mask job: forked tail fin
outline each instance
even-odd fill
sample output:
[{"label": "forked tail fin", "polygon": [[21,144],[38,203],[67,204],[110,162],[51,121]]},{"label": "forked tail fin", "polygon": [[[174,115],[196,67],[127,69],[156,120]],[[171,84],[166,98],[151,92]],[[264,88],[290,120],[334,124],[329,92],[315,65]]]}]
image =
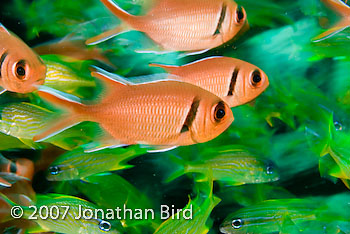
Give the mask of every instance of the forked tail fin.
[{"label": "forked tail fin", "polygon": [[136,21],[136,16],[130,14],[121,8],[111,0],[100,0],[113,14],[119,18],[122,22],[120,25],[115,28],[105,32],[99,35],[89,39],[85,42],[88,45],[92,45],[100,43],[109,39],[121,33],[131,30],[131,28],[135,26]]},{"label": "forked tail fin", "polygon": [[33,137],[33,141],[42,141],[67,129],[83,121],[85,121],[84,117],[84,113],[86,108],[86,106],[77,101],[69,99],[63,95],[56,91],[55,92],[48,88],[41,88],[38,92],[39,96],[49,102],[60,107],[62,107],[70,112],[60,117],[60,119],[43,132]]},{"label": "forked tail fin", "polygon": [[339,15],[344,17],[349,15],[350,11],[350,7],[343,2],[344,1],[338,0],[321,0],[325,5],[334,11]]},{"label": "forked tail fin", "polygon": [[173,73],[175,70],[176,69],[179,67],[174,65],[170,65],[156,64],[152,63],[148,65],[151,67],[158,67],[162,68],[168,72],[169,73]]},{"label": "forked tail fin", "polygon": [[333,10],[337,14],[343,18],[335,25],[326,31],[317,36],[312,39],[313,42],[318,42],[326,39],[331,37],[336,34],[344,30],[350,26],[350,21],[348,18],[350,14],[350,7],[340,0],[321,0],[326,6]]}]

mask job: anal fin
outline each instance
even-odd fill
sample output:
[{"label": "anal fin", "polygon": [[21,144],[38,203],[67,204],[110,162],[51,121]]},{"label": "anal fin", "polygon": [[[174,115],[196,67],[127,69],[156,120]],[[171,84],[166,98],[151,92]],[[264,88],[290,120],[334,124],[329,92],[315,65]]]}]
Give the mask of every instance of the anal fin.
[{"label": "anal fin", "polygon": [[0,95],[4,93],[5,91],[6,93],[6,89],[5,89],[1,87],[0,88]]},{"label": "anal fin", "polygon": [[329,38],[346,29],[350,26],[350,22],[349,21],[344,19],[331,28],[317,36],[312,39],[313,42],[319,42],[321,41]]},{"label": "anal fin", "polygon": [[54,125],[48,129],[39,134],[34,136],[33,139],[34,142],[40,142],[45,140],[67,129],[80,123],[82,121],[78,121],[76,116],[74,115],[65,115],[60,117],[61,119]]},{"label": "anal fin", "polygon": [[110,39],[114,37],[123,33],[131,31],[131,29],[126,24],[122,23],[116,27],[91,38],[87,39],[85,43],[87,45],[95,45],[101,43]]}]

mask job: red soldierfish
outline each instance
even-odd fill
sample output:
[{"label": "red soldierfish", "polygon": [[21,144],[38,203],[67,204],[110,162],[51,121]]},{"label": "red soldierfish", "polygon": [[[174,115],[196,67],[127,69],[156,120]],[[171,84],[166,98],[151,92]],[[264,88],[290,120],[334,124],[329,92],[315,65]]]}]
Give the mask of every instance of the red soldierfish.
[{"label": "red soldierfish", "polygon": [[0,45],[1,43],[0,52],[0,86],[3,88],[2,93],[6,90],[19,93],[28,93],[36,90],[38,85],[42,85],[44,83],[46,74],[46,66],[38,55],[34,53],[32,49],[27,46],[24,42],[15,35],[9,32],[4,26],[0,24]]},{"label": "red soldierfish", "polygon": [[258,96],[268,87],[269,83],[268,78],[262,70],[255,66],[247,62],[238,59],[227,57],[210,57],[181,66],[173,66],[156,64],[152,64],[149,66],[156,66],[161,67],[173,75],[178,79],[182,81],[194,84],[215,94],[224,100],[231,107],[238,106],[249,102]]},{"label": "red soldierfish", "polygon": [[117,144],[141,144],[164,147],[168,147],[206,142],[216,137],[229,127],[233,120],[233,115],[228,105],[221,99],[215,95],[201,88],[188,83],[170,80],[139,84],[121,83],[125,81],[118,81],[110,79],[109,74],[101,69],[98,69],[92,72],[92,75],[105,81],[108,88],[105,96],[100,103],[93,105],[86,105],[60,97],[48,91],[40,91],[38,92],[41,97],[54,104],[62,106],[71,112],[65,116],[54,125],[46,131],[34,137],[35,141],[42,140],[71,126],[83,121],[91,121],[96,122],[112,136]]},{"label": "red soldierfish", "polygon": [[154,41],[165,50],[172,51],[199,51],[206,50],[217,47],[232,39],[241,29],[246,23],[246,13],[243,7],[238,6],[233,0],[157,0],[155,5],[145,16],[135,16],[128,13],[115,4],[112,0],[100,0],[113,14],[123,21],[120,26],[88,40],[86,44],[96,44],[106,40],[118,34],[123,30],[134,29],[145,33]]},{"label": "red soldierfish", "polygon": [[34,51],[40,55],[53,54],[66,56],[68,61],[70,60],[74,61],[75,60],[96,60],[106,64],[112,67],[114,67],[108,59],[103,53],[100,49],[94,47],[90,48],[85,45],[84,40],[64,39],[58,41],[54,41],[42,44],[33,48]]},{"label": "red soldierfish", "polygon": [[10,160],[1,155],[0,156],[0,185],[7,187],[11,187],[12,183],[14,183],[18,180],[24,179],[31,180],[32,180],[34,173],[34,164],[31,160],[24,158],[20,158],[13,161]]},{"label": "red soldierfish", "polygon": [[350,7],[340,0],[321,0],[324,4],[333,10],[341,17],[340,21],[333,26],[328,30],[319,35],[313,39],[314,42],[318,42],[331,37],[336,34],[344,30],[350,26]]}]

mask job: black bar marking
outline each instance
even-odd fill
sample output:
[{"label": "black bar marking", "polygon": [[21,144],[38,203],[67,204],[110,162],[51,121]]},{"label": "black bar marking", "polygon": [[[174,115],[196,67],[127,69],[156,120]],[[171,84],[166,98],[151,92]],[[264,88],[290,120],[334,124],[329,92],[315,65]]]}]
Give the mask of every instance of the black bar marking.
[{"label": "black bar marking", "polygon": [[181,132],[181,133],[189,131],[189,129],[191,126],[196,116],[200,101],[197,97],[195,97],[192,102],[191,107],[188,113],[185,121],[182,127]]},{"label": "black bar marking", "polygon": [[8,54],[6,50],[2,55],[0,59],[0,78],[2,78],[2,72],[1,74],[2,70],[2,66],[4,61]]},{"label": "black bar marking", "polygon": [[238,68],[235,68],[234,72],[233,72],[230,84],[229,89],[227,96],[232,96],[234,91],[237,79],[238,73],[239,72]]},{"label": "black bar marking", "polygon": [[213,35],[221,34],[220,33],[220,29],[221,31],[222,24],[225,18],[226,14],[226,9],[227,7],[225,3],[222,6],[222,8],[220,16],[217,27]]}]

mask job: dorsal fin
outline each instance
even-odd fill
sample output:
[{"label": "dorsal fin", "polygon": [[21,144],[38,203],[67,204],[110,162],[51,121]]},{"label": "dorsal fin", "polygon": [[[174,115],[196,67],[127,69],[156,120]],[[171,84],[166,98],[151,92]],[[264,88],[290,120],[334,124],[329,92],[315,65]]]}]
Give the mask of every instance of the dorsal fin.
[{"label": "dorsal fin", "polygon": [[340,0],[321,0],[324,4],[333,10],[338,14],[344,17],[347,17],[350,13],[350,7],[344,2]]},{"label": "dorsal fin", "polygon": [[91,75],[94,77],[99,79],[105,83],[106,85],[117,86],[122,86],[133,85],[133,83],[128,81],[123,77],[113,73],[111,73],[107,71],[102,69],[95,66],[92,66],[90,67]]}]

